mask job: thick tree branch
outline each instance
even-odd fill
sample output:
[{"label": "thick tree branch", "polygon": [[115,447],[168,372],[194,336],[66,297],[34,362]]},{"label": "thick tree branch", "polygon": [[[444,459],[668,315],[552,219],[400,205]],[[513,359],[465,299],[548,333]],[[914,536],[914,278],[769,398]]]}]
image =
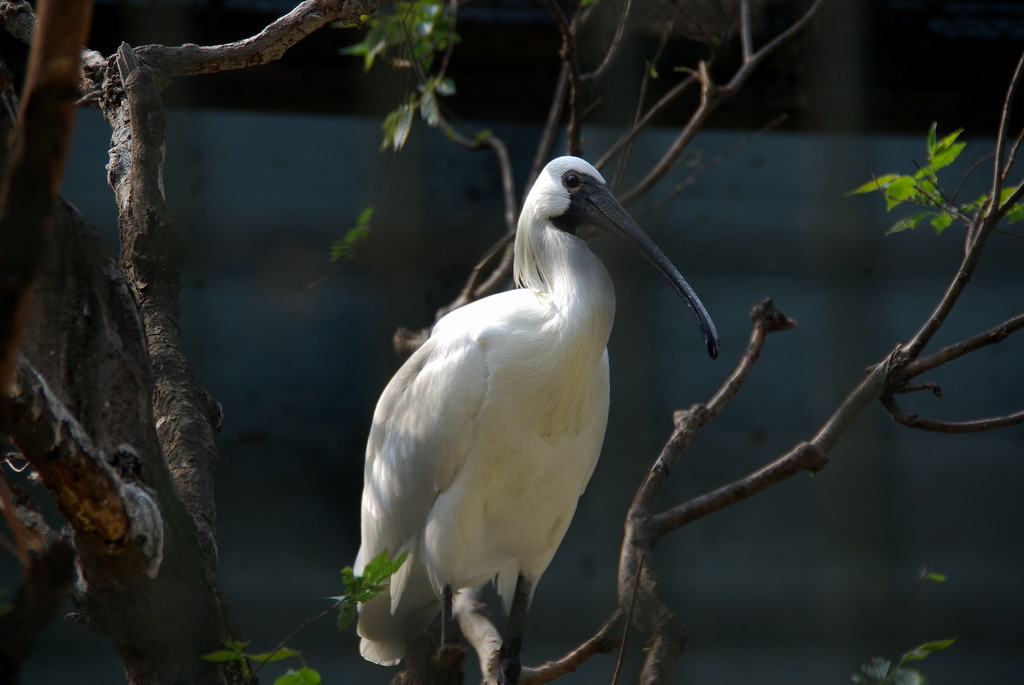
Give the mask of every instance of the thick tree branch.
[{"label": "thick tree branch", "polygon": [[255,36],[231,43],[213,46],[184,45],[177,47],[154,45],[140,47],[137,52],[141,60],[158,71],[160,76],[169,78],[247,68],[276,61],[291,47],[318,29],[333,21],[356,24],[361,15],[374,12],[379,3],[374,0],[305,0],[288,13],[271,23]]},{"label": "thick tree branch", "polygon": [[146,552],[152,560],[151,573],[156,575],[162,555],[163,525],[159,510],[150,492],[140,485],[120,478],[75,419],[26,360],[21,358],[2,420],[2,427],[39,475],[63,515],[77,532],[108,551],[120,551],[133,538],[143,534],[149,542]]},{"label": "thick tree branch", "polygon": [[29,569],[9,611],[0,618],[0,682],[12,685],[18,685],[21,666],[28,655],[36,638],[50,623],[56,614],[74,579],[74,552],[71,544],[64,540],[55,540],[41,554],[33,556]]},{"label": "thick tree branch", "polygon": [[36,38],[30,50],[28,68],[15,136],[0,192],[0,272],[4,276],[0,281],[0,390],[6,388],[14,373],[18,347],[28,314],[30,285],[43,255],[53,204],[59,190],[70,143],[79,75],[79,52],[90,27],[92,4],[90,0],[50,0],[41,3]]}]

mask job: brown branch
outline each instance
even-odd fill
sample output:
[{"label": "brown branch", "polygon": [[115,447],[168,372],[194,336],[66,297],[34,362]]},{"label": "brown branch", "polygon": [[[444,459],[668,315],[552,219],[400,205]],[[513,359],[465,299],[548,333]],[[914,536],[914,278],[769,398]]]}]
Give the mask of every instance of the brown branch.
[{"label": "brown branch", "polygon": [[617,648],[621,642],[625,624],[625,616],[618,608],[602,625],[594,635],[563,656],[535,667],[523,668],[519,685],[537,685],[551,681],[575,670],[592,656],[609,652]]},{"label": "brown branch", "polygon": [[256,35],[233,43],[211,46],[185,45],[174,47],[152,45],[140,47],[137,52],[142,61],[155,69],[164,77],[185,76],[246,68],[272,62],[278,59],[291,47],[318,29],[333,21],[356,23],[361,15],[373,13],[379,3],[374,0],[305,0],[288,13],[274,21]]},{"label": "brown branch", "polygon": [[895,400],[892,394],[887,393],[881,397],[881,403],[889,415],[898,422],[909,427],[935,432],[950,433],[967,433],[987,431],[1024,423],[1024,410],[1001,416],[963,421],[939,421],[925,418],[903,409]]},{"label": "brown branch", "polygon": [[[999,210],[999,202],[1005,176],[1004,171],[1003,153],[1005,145],[1005,140],[1014,98],[1021,79],[1024,74],[1024,53],[1022,53],[1017,63],[1005,96],[1000,119],[995,148],[995,160],[993,166],[993,175],[991,191],[989,195],[991,204],[990,212]],[[1012,206],[1013,202],[1009,202],[1007,207]]]},{"label": "brown branch", "polygon": [[890,364],[884,361],[871,368],[866,378],[845,398],[810,441],[800,443],[787,452],[756,471],[743,478],[653,516],[649,520],[645,535],[658,538],[692,521],[748,498],[805,470],[816,473],[827,465],[829,452],[852,421],[872,402],[881,396]]},{"label": "brown branch", "polygon": [[698,82],[695,78],[689,76],[674,86],[661,97],[629,130],[618,138],[598,159],[593,165],[600,170],[617,154],[626,146],[659,114],[687,90]]},{"label": "brown branch", "polygon": [[124,484],[94,445],[92,440],[26,360],[20,359],[5,411],[0,418],[0,428],[7,433],[38,474],[64,516],[75,530],[107,550],[118,551],[126,544],[131,524],[131,499],[125,492]]},{"label": "brown branch", "polygon": [[14,374],[18,349],[28,315],[31,282],[43,256],[51,219],[51,211],[61,183],[73,129],[79,74],[79,52],[90,27],[92,4],[89,0],[50,0],[41,3],[35,40],[30,49],[28,68],[14,140],[0,191],[0,281],[0,388],[6,388]]},{"label": "brown branch", "polygon": [[647,510],[661,486],[667,478],[676,461],[692,440],[696,430],[717,416],[729,401],[739,390],[754,364],[760,357],[760,352],[768,334],[788,330],[796,324],[777,309],[769,298],[753,308],[750,314],[753,324],[746,351],[728,378],[706,404],[698,404],[686,411],[677,412],[675,418],[675,429],[635,495],[630,511],[630,517],[643,517],[647,515]]},{"label": "brown branch", "polygon": [[74,552],[70,543],[65,540],[55,540],[40,554],[33,557],[29,569],[9,611],[0,618],[0,683],[18,683],[21,667],[38,635],[50,624],[72,585],[74,578]]},{"label": "brown branch", "polygon": [[614,62],[622,43],[632,7],[633,0],[624,0],[620,15],[615,31],[602,60],[592,71],[581,74],[581,83],[586,84],[593,84],[601,80]]},{"label": "brown branch", "polygon": [[196,523],[204,553],[214,562],[217,558],[214,472],[217,452],[213,437],[221,422],[219,405],[204,391],[181,349],[179,300],[183,247],[173,216],[164,198],[161,183],[163,159],[163,134],[165,115],[156,73],[141,64],[130,47],[123,43],[117,54],[116,65],[124,86],[125,101],[108,111],[108,119],[115,123],[115,138],[121,138],[130,149],[110,164],[112,184],[121,189],[119,227],[122,248],[120,266],[139,303],[154,373],[153,414],[165,460],[182,499]]},{"label": "brown branch", "polygon": [[997,344],[1001,342],[1011,334],[1024,328],[1024,314],[1019,314],[986,331],[964,340],[946,347],[926,357],[912,360],[908,362],[899,369],[895,375],[897,380],[903,380],[911,378],[988,345]]},{"label": "brown branch", "polygon": [[744,58],[741,65],[725,85],[719,86],[713,83],[707,71],[706,64],[701,62],[696,73],[702,87],[701,99],[698,106],[663,156],[645,176],[632,188],[622,195],[621,202],[626,205],[637,200],[670,171],[678,157],[687,146],[713,111],[740,88],[758,65],[785,42],[794,36],[808,23],[822,1],[815,0],[803,15],[785,30],[755,52]]},{"label": "brown branch", "polygon": [[37,18],[32,6],[25,0],[1,0],[0,5],[0,26],[16,39],[27,45],[32,44],[36,28]]},{"label": "brown branch", "polygon": [[544,0],[545,4],[559,26],[562,37],[562,45],[560,51],[560,56],[564,65],[568,67],[568,88],[569,120],[567,130],[567,154],[578,156],[582,154],[581,139],[582,117],[583,113],[582,102],[582,89],[579,60],[575,37],[581,13],[576,13],[571,22],[567,19],[555,0]]},{"label": "brown branch", "polygon": [[563,62],[552,98],[545,124],[523,192],[524,197],[532,187],[543,168],[549,160],[551,149],[565,103],[569,77],[569,66]]}]

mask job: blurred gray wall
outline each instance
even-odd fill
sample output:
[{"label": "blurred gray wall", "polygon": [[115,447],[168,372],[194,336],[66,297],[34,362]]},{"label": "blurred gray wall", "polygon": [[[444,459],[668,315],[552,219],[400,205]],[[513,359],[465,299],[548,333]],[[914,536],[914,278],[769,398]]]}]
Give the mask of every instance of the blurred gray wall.
[{"label": "blurred gray wall", "polygon": [[[172,110],[168,118],[166,191],[190,250],[182,302],[184,344],[206,387],[225,407],[218,486],[222,582],[246,637],[256,650],[269,649],[341,589],[339,571],[356,555],[364,442],[376,397],[399,363],[389,344],[396,326],[425,327],[458,290],[468,269],[501,232],[500,188],[492,156],[455,149],[435,132],[417,127],[401,155],[380,154],[378,122],[353,118]],[[547,661],[588,636],[614,607],[614,572],[624,513],[637,484],[671,429],[671,410],[709,397],[746,348],[749,308],[768,296],[800,326],[770,339],[746,386],[717,421],[701,430],[659,498],[667,506],[741,476],[811,435],[869,365],[913,334],[942,292],[961,255],[958,228],[937,237],[930,227],[883,238],[891,221],[879,198],[842,196],[875,173],[910,169],[925,156],[923,131],[916,137],[768,134],[748,143],[662,208],[664,189],[630,210],[695,286],[722,332],[723,355],[710,362],[686,308],[645,263],[608,237],[593,242],[615,280],[619,307],[611,342],[612,410],[604,454],[564,544],[539,586],[527,627],[525,662]],[[897,426],[873,405],[853,424],[818,477],[801,476],[677,532],[660,545],[655,560],[672,605],[691,632],[677,682],[775,684],[845,682],[889,632],[923,564],[951,579],[921,589],[882,654],[892,658],[924,641],[959,636],[958,644],[921,664],[934,685],[1017,680],[1024,669],[1024,591],[1021,586],[1024,461],[1024,428],[967,436],[934,435]],[[1024,405],[1024,346],[1019,335],[928,377],[944,386],[944,398],[906,397],[907,406],[938,418],[967,418],[1015,410]],[[1024,291],[1020,239],[995,234],[973,282],[931,350],[983,330],[1022,310]],[[122,679],[113,649],[87,628],[57,621],[29,659],[23,682],[100,684]],[[64,192],[115,245],[116,212],[104,175],[108,130],[95,111],[83,111]],[[387,683],[394,672],[362,662],[352,630],[339,635],[326,618],[293,641],[328,683]],[[328,264],[328,250],[367,205],[375,205],[372,234],[351,263]],[[521,184],[538,131],[531,127],[482,122],[508,141]],[[709,160],[742,137],[737,132],[707,131],[690,149],[690,166]],[[563,683],[609,682],[614,656],[597,657]],[[661,151],[675,133],[661,130],[644,139],[634,155],[635,170]],[[952,185],[992,144],[968,134],[965,162],[946,175]],[[601,150],[614,132],[587,130],[588,149]],[[983,174],[975,175],[962,196],[982,193]],[[1,586],[16,586],[5,562]]]}]

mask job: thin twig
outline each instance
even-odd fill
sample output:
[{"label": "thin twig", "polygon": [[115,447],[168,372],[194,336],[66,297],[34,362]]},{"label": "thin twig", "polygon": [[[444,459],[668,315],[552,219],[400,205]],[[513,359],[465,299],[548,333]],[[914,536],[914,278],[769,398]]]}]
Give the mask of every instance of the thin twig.
[{"label": "thin twig", "polygon": [[993,167],[993,177],[990,195],[992,207],[998,209],[1004,178],[1003,170],[1004,166],[1003,154],[1009,119],[1015,95],[1024,71],[1024,53],[1022,53],[1017,63],[1004,99],[995,147],[995,161]]},{"label": "thin twig", "polygon": [[750,61],[752,54],[752,42],[750,22],[750,11],[749,0],[741,0],[740,7],[740,19],[742,54],[742,58],[744,62]]},{"label": "thin twig", "polygon": [[987,330],[972,337],[946,347],[926,357],[912,360],[908,362],[898,370],[898,379],[909,379],[983,347],[989,345],[999,343],[1011,334],[1024,328],[1024,314],[1019,314]]},{"label": "thin twig", "polygon": [[637,595],[637,587],[639,583],[646,558],[646,553],[641,553],[638,563],[637,571],[635,575],[628,610],[626,614],[625,624],[611,683],[611,685],[617,685],[620,677],[625,658],[625,650],[628,642],[629,628],[635,606]]},{"label": "thin twig", "polygon": [[742,138],[731,145],[724,151],[714,157],[675,186],[670,193],[656,203],[646,214],[650,214],[664,206],[685,189],[695,184],[700,177],[707,173],[755,139],[779,125],[788,118],[788,114],[782,113],[774,118],[764,126],[753,133]]},{"label": "thin twig", "polygon": [[786,29],[743,61],[741,65],[725,85],[717,85],[713,83],[707,71],[706,63],[700,62],[697,72],[702,88],[700,103],[671,145],[644,178],[620,197],[622,204],[627,205],[637,200],[670,171],[678,157],[687,146],[713,111],[740,88],[756,67],[773,52],[802,29],[809,21],[823,0],[815,0],[803,15]]},{"label": "thin twig", "polygon": [[563,62],[569,69],[568,93],[569,111],[569,120],[567,134],[567,153],[571,155],[581,155],[582,93],[579,61],[575,38],[576,27],[578,26],[579,13],[576,14],[571,22],[567,19],[555,0],[544,0],[546,6],[558,24],[562,37],[562,46],[560,52],[560,56]]},{"label": "thin twig", "polygon": [[613,63],[617,55],[623,39],[631,11],[633,0],[625,0],[620,15],[616,30],[601,62],[595,69],[581,75],[581,81],[588,84],[600,81]]},{"label": "thin twig", "polygon": [[568,87],[569,75],[569,66],[563,62],[560,69],[558,78],[540,140],[537,147],[532,165],[523,190],[524,197],[532,187],[549,158],[564,106]]},{"label": "thin twig", "polygon": [[963,421],[939,421],[925,418],[905,410],[897,404],[892,394],[886,394],[881,397],[882,405],[893,419],[906,426],[934,432],[951,433],[969,433],[987,431],[1024,423],[1024,410],[1017,411],[1006,415]]},{"label": "thin twig", "polygon": [[275,648],[269,652],[267,658],[254,668],[246,680],[249,683],[256,683],[256,677],[260,670],[268,663],[280,652],[303,630],[310,625],[320,620],[338,609],[343,602],[337,601],[315,615],[304,620],[283,639],[279,642]]}]

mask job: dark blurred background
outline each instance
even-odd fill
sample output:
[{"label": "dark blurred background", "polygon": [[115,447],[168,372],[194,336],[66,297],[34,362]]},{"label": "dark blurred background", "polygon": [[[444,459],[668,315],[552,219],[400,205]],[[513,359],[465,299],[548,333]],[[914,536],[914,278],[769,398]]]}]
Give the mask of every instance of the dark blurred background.
[{"label": "dark blurred background", "polygon": [[[961,257],[961,232],[954,226],[938,237],[930,227],[883,237],[901,210],[886,215],[881,197],[843,195],[875,174],[911,170],[925,158],[925,134],[934,120],[941,136],[963,126],[968,148],[942,178],[953,189],[975,162],[990,154],[1006,85],[1024,43],[1024,5],[1018,2],[867,1],[826,3],[804,34],[757,69],[741,93],[712,117],[676,173],[630,210],[693,284],[721,330],[723,356],[710,363],[685,307],[645,263],[607,238],[593,242],[616,282],[619,309],[611,341],[612,407],[604,454],[565,541],[539,586],[527,626],[525,662],[553,659],[591,634],[614,607],[614,571],[624,512],[642,475],[671,429],[671,411],[710,396],[745,350],[751,307],[767,296],[800,324],[770,339],[744,390],[717,421],[701,430],[660,497],[666,506],[741,476],[811,435],[870,365],[912,335],[939,298]],[[493,154],[461,150],[419,123],[401,154],[379,152],[382,116],[399,102],[408,77],[382,66],[365,75],[361,60],[337,52],[361,37],[353,29],[323,29],[267,67],[177,80],[168,90],[166,192],[190,249],[182,301],[185,346],[206,387],[224,406],[218,498],[222,582],[245,636],[257,651],[269,649],[341,590],[339,570],[355,559],[365,438],[376,398],[401,361],[390,348],[396,327],[423,327],[456,295],[469,269],[502,232],[500,182]],[[892,659],[924,641],[959,636],[956,644],[919,665],[933,685],[1019,681],[1024,668],[1024,543],[1024,427],[972,435],[936,435],[898,426],[873,405],[851,427],[818,477],[802,476],[684,528],[662,542],[655,559],[671,603],[691,633],[677,683],[844,683],[889,635],[923,565],[949,576],[919,590],[880,653]],[[539,0],[478,0],[463,7],[450,74],[459,92],[448,103],[473,129],[490,129],[509,144],[519,187],[527,175],[557,72],[558,29]],[[212,44],[248,37],[293,6],[290,1],[97,2],[92,47],[109,55],[119,43]],[[943,397],[907,396],[907,407],[937,418],[965,420],[1024,407],[1024,346],[1020,334],[926,377],[943,386]],[[986,329],[1024,309],[1022,238],[996,234],[962,301],[930,350]],[[113,648],[87,628],[59,620],[44,635],[27,664],[23,682],[99,684],[123,680]],[[116,208],[104,174],[109,131],[96,109],[82,110],[64,192],[116,249]],[[631,117],[643,65],[658,38],[640,31],[631,38],[584,135],[585,152],[597,158]],[[387,683],[394,672],[361,661],[353,630],[340,634],[327,618],[302,631],[293,643],[329,683]],[[668,146],[689,111],[683,101],[639,139],[630,169],[638,176]],[[329,249],[368,204],[375,207],[372,232],[351,262],[329,264]],[[785,111],[786,122],[735,150],[671,201],[661,204],[675,184]],[[805,3],[767,1],[757,22],[761,43],[798,15]],[[610,682],[615,656],[596,657],[563,683]],[[677,82],[671,65],[693,63],[696,47],[667,53],[655,91]],[[960,191],[964,198],[984,193],[990,167],[983,164]],[[17,563],[0,558],[0,588],[17,586]],[[24,50],[5,37],[0,48],[15,65]],[[267,667],[264,683],[284,669]]]}]

